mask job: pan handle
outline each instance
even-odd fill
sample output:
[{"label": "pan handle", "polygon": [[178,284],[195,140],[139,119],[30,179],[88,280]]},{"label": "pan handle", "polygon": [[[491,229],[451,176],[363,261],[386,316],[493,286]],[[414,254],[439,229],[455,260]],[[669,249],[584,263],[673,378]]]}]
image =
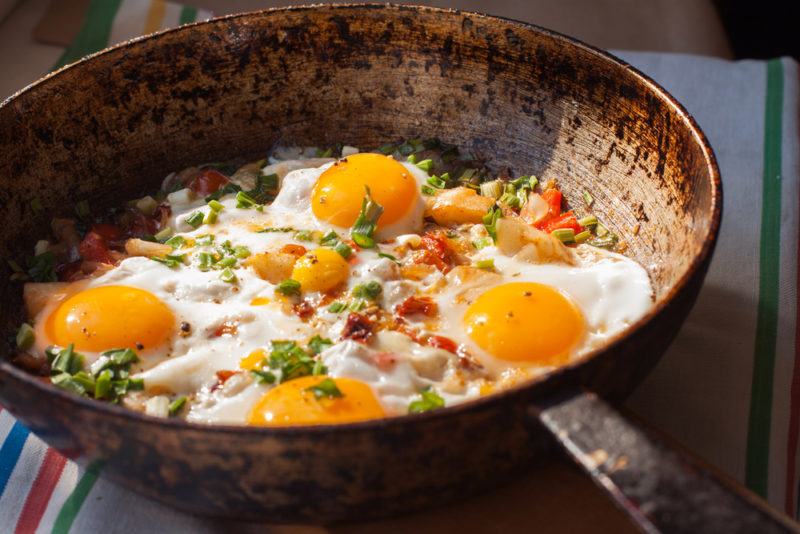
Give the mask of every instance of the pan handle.
[{"label": "pan handle", "polygon": [[566,452],[621,509],[645,532],[685,533],[732,533],[736,532],[769,533],[800,532],[798,525],[772,509],[763,501],[742,487],[738,487],[706,469],[697,459],[669,447],[635,424],[592,393],[576,390],[534,405],[531,411]]}]

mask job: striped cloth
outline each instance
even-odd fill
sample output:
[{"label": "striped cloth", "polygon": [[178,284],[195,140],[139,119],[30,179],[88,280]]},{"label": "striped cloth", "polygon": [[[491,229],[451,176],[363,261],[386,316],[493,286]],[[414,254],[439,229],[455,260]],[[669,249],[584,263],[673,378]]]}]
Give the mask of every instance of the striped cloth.
[{"label": "striped cloth", "polygon": [[[800,210],[800,125],[800,87],[797,62],[786,60],[733,62],[681,55],[622,52],[617,53],[663,84],[693,113],[713,144],[721,167],[725,190],[725,212],[719,245],[698,304],[664,359],[627,405],[791,515],[797,517],[800,421],[800,321],[798,317],[798,214]],[[136,530],[174,532],[210,532],[232,527],[230,523],[196,518],[154,503],[104,481],[94,469],[83,469],[54,452],[0,407],[0,532],[126,532]],[[114,43],[166,27],[209,17],[208,13],[160,0],[93,0],[83,30],[57,64],[62,65]],[[237,532],[262,532],[261,526],[237,524]]]}]

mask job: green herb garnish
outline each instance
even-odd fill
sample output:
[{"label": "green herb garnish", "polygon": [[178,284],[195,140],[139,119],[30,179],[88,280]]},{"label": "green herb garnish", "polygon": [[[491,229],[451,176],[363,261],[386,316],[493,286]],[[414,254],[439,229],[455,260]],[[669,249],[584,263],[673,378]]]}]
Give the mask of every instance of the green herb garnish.
[{"label": "green herb garnish", "polygon": [[571,228],[561,228],[561,229],[552,230],[551,234],[562,242],[568,244],[575,243],[575,231]]},{"label": "green herb garnish", "polygon": [[300,283],[297,281],[292,279],[288,279],[279,283],[276,288],[276,291],[286,296],[299,295],[300,291]]},{"label": "green herb garnish", "polygon": [[363,248],[375,248],[375,243],[373,236],[377,226],[377,222],[383,212],[383,207],[378,204],[372,199],[369,187],[365,186],[366,193],[362,203],[361,210],[351,231],[351,237],[356,244]]},{"label": "green herb garnish", "polygon": [[353,249],[347,244],[342,242],[338,242],[334,247],[334,250],[339,254],[345,259],[349,259],[353,253]]},{"label": "green herb garnish", "polygon": [[339,301],[335,301],[337,302],[334,302],[328,306],[327,310],[332,313],[339,313],[343,311],[348,307],[345,303]]},{"label": "green herb garnish", "polygon": [[367,283],[356,285],[352,290],[352,295],[357,298],[361,298],[371,300],[375,300],[382,293],[382,287],[380,283],[374,280]]},{"label": "green herb garnish", "polygon": [[187,402],[187,396],[179,396],[169,404],[168,411],[168,416],[174,416],[178,414]]},{"label": "green herb garnish", "polygon": [[185,262],[185,255],[167,255],[163,257],[153,256],[149,258],[152,260],[161,263],[172,269],[176,268]]},{"label": "green herb garnish", "polygon": [[487,270],[494,270],[495,266],[493,257],[489,259],[485,259],[477,261],[475,265],[478,269]]},{"label": "green herb garnish", "polygon": [[502,211],[496,204],[489,208],[486,215],[483,216],[483,223],[493,241],[496,242],[497,238],[496,227],[497,221],[502,215]]},{"label": "green herb garnish", "polygon": [[378,257],[385,258],[390,260],[398,264],[401,262],[394,256],[390,254],[382,252],[378,252]]},{"label": "green herb garnish", "polygon": [[203,223],[204,215],[202,211],[196,211],[189,215],[185,220],[187,224],[196,229]]},{"label": "green herb garnish", "polygon": [[323,338],[318,335],[316,335],[310,339],[308,343],[308,347],[311,352],[316,355],[320,353],[328,347],[333,344],[331,340],[327,338]]},{"label": "green herb garnish", "polygon": [[413,401],[409,404],[408,411],[410,414],[426,412],[442,408],[445,406],[445,400],[435,391],[429,387],[422,390],[420,393],[421,399]]},{"label": "green herb garnish", "polygon": [[317,384],[307,388],[304,390],[313,393],[316,399],[329,398],[339,398],[343,397],[343,393],[339,389],[333,379],[327,378]]},{"label": "green herb garnish", "polygon": [[18,348],[22,350],[26,350],[30,348],[33,344],[35,340],[35,335],[34,330],[28,323],[23,323],[18,330],[16,336],[16,344]]}]

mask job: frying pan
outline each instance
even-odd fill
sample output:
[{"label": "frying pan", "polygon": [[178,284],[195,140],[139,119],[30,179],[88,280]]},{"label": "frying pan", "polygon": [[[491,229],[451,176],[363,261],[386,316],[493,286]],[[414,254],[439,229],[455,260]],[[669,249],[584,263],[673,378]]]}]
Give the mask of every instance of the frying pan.
[{"label": "frying pan", "polygon": [[[54,448],[134,491],[194,514],[276,522],[334,522],[399,514],[476,494],[509,478],[534,459],[546,458],[557,443],[646,531],[786,531],[795,527],[754,497],[702,469],[698,463],[664,447],[600,399],[619,402],[641,381],[670,343],[695,300],[713,252],[721,218],[721,184],[713,152],[692,117],[657,84],[620,60],[572,39],[526,24],[478,14],[424,7],[381,5],[331,5],[268,10],[195,24],[125,43],[47,76],[0,105],[1,256],[16,258],[47,233],[49,219],[85,199],[100,210],[153,189],[166,172],[193,164],[242,156],[261,157],[273,143],[326,146],[339,142],[366,148],[401,139],[433,136],[489,157],[491,167],[558,179],[569,202],[577,203],[584,189],[593,192],[595,212],[625,239],[628,254],[648,269],[655,292],[653,310],[608,345],[548,375],[503,392],[440,411],[347,425],[286,428],[214,427],[153,418],[63,392],[11,365],[12,347],[4,345],[0,370],[0,403]],[[22,320],[21,288],[0,272],[3,332],[11,333]],[[44,211],[31,208],[37,198]]]}]

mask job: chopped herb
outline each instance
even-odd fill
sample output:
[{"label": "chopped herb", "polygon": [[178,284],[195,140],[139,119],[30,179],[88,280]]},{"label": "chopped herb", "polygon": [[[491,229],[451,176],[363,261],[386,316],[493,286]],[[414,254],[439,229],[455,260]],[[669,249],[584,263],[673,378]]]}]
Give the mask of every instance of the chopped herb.
[{"label": "chopped herb", "polygon": [[206,214],[204,220],[203,218],[203,223],[206,224],[210,225],[216,223],[218,218],[218,212],[213,209],[210,209]]},{"label": "chopped herb", "polygon": [[292,379],[312,374],[313,368],[315,361],[306,351],[301,348],[293,341],[274,341],[270,344],[272,349],[269,357],[268,364],[271,369],[280,371],[280,377],[279,382],[285,382]]},{"label": "chopped herb", "polygon": [[215,236],[212,234],[204,234],[199,236],[195,239],[195,243],[200,246],[209,246],[213,244],[215,240]]},{"label": "chopped herb", "polygon": [[348,311],[354,312],[358,312],[365,308],[367,304],[363,299],[356,299],[352,301],[347,307]]},{"label": "chopped herb", "polygon": [[369,187],[365,186],[366,193],[362,203],[361,210],[351,231],[351,237],[361,248],[374,248],[375,246],[373,235],[377,226],[377,222],[383,212],[383,207],[378,204],[372,199]]},{"label": "chopped herb", "polygon": [[575,231],[571,228],[561,228],[561,229],[552,230],[551,234],[555,237],[561,241],[566,244],[573,243],[575,242]]},{"label": "chopped herb", "polygon": [[332,157],[334,152],[332,148],[328,148],[324,150],[320,149],[317,149],[315,153],[315,157],[322,158],[327,158]]},{"label": "chopped herb", "polygon": [[58,373],[58,374],[51,376],[51,383],[60,388],[82,396],[86,394],[86,389],[68,373]]},{"label": "chopped herb", "polygon": [[237,280],[237,276],[230,267],[226,267],[220,274],[219,278],[224,282],[229,283],[235,283]]},{"label": "chopped herb", "polygon": [[422,390],[420,393],[421,399],[413,401],[409,404],[408,411],[410,414],[426,412],[442,408],[445,406],[445,400],[435,391],[429,387]]},{"label": "chopped herb", "polygon": [[438,189],[444,189],[446,186],[446,180],[438,176],[430,176],[427,180],[427,184],[432,187]]},{"label": "chopped herb", "polygon": [[170,239],[173,234],[173,230],[169,227],[166,227],[154,235],[156,241],[163,243]]},{"label": "chopped herb", "polygon": [[339,240],[339,237],[337,233],[333,231],[331,231],[321,237],[319,244],[325,246],[329,246],[334,247]]},{"label": "chopped herb", "polygon": [[299,295],[300,291],[300,284],[298,281],[291,279],[287,279],[277,284],[276,291],[286,296]]},{"label": "chopped herb", "polygon": [[579,244],[583,243],[591,238],[592,236],[591,232],[587,230],[585,230],[575,235],[574,238],[575,242]]},{"label": "chopped herb", "polygon": [[243,191],[239,191],[236,196],[236,200],[237,202],[236,207],[240,209],[249,209],[254,207],[258,204],[252,197]]},{"label": "chopped herb", "polygon": [[250,256],[251,252],[249,248],[245,246],[236,246],[233,250],[233,254],[236,258],[240,259],[244,259]]},{"label": "chopped herb", "polygon": [[194,212],[185,219],[186,223],[195,229],[199,227],[203,222],[204,217],[203,212],[199,211]]},{"label": "chopped herb", "polygon": [[586,242],[591,245],[596,247],[608,249],[612,249],[617,245],[618,239],[616,235],[608,232],[605,236],[596,237]]},{"label": "chopped herb", "polygon": [[153,256],[149,258],[152,260],[163,264],[172,269],[174,269],[185,262],[185,255],[167,255],[163,257]]},{"label": "chopped herb", "polygon": [[436,189],[432,187],[427,185],[423,185],[421,188],[421,192],[425,195],[429,196],[433,196],[436,195],[437,191]]},{"label": "chopped herb", "polygon": [[312,241],[313,239],[313,232],[310,230],[302,230],[297,232],[296,232],[294,236],[296,240],[305,241]]},{"label": "chopped herb", "polygon": [[75,203],[75,212],[79,219],[85,222],[91,222],[91,213],[89,204],[87,200],[83,200]]},{"label": "chopped herb", "polygon": [[105,369],[100,371],[96,378],[94,396],[98,399],[102,399],[106,397],[111,390],[112,385],[113,373],[111,369]]},{"label": "chopped herb", "polygon": [[343,242],[339,242],[334,246],[334,250],[338,253],[345,259],[350,258],[353,252],[353,250],[350,246]]},{"label": "chopped herb", "polygon": [[485,248],[485,247],[493,245],[493,240],[489,237],[483,237],[481,238],[476,240],[472,242],[473,246],[477,249],[479,250]]},{"label": "chopped herb", "polygon": [[426,159],[416,163],[416,166],[426,172],[430,173],[433,167],[433,160],[431,159]]},{"label": "chopped herb", "polygon": [[478,269],[487,270],[494,270],[495,266],[494,263],[494,259],[490,258],[491,259],[485,259],[477,261],[475,265]]},{"label": "chopped herb", "polygon": [[476,169],[469,168],[464,170],[458,181],[462,183],[470,183],[477,173]]},{"label": "chopped herb", "polygon": [[270,227],[259,230],[257,233],[284,233],[293,232],[295,228],[289,227]]},{"label": "chopped herb", "polygon": [[183,408],[187,401],[187,396],[179,396],[173,401],[169,405],[168,412],[169,416],[174,416],[178,414]]},{"label": "chopped herb", "polygon": [[385,155],[389,155],[395,152],[396,148],[396,146],[392,144],[385,144],[380,146],[377,150],[381,153]]},{"label": "chopped herb", "polygon": [[275,374],[270,371],[258,370],[255,369],[250,371],[251,375],[253,375],[255,379],[257,384],[273,384],[276,380]]},{"label": "chopped herb", "polygon": [[223,196],[241,191],[241,187],[235,183],[229,182],[222,187],[216,191],[205,197],[205,202],[210,202],[222,198]]},{"label": "chopped herb", "polygon": [[334,313],[339,313],[343,311],[348,307],[345,303],[338,301],[331,303],[327,309],[329,312]]},{"label": "chopped herb", "polygon": [[385,258],[390,260],[398,264],[401,262],[394,256],[390,254],[382,252],[378,252],[378,257]]},{"label": "chopped herb", "polygon": [[317,384],[307,388],[304,390],[313,393],[316,399],[328,398],[330,399],[343,397],[343,393],[339,389],[333,379],[327,378]]},{"label": "chopped herb", "polygon": [[318,335],[316,335],[309,340],[308,345],[309,350],[315,355],[319,354],[326,348],[333,344],[331,340],[327,338],[323,338]]},{"label": "chopped herb", "polygon": [[407,162],[408,162],[412,164],[416,164],[417,162],[417,158],[415,154],[410,154],[407,158]]},{"label": "chopped herb", "polygon": [[579,225],[583,227],[594,227],[598,225],[598,219],[593,215],[589,215],[578,220]]},{"label": "chopped herb", "polygon": [[492,180],[494,181],[485,182],[480,185],[480,195],[495,199],[499,199],[502,194],[501,182],[498,180]]},{"label": "chopped herb", "polygon": [[55,256],[51,251],[47,251],[41,254],[27,258],[27,274],[33,282],[53,282],[58,280],[55,270]]},{"label": "chopped herb", "polygon": [[380,283],[374,280],[367,283],[355,286],[352,290],[352,295],[357,298],[362,298],[370,300],[375,300],[382,293],[382,287]]},{"label": "chopped herb", "polygon": [[497,221],[502,215],[502,211],[496,204],[488,209],[486,216],[484,214],[482,221],[488,233],[495,243],[497,239],[496,227]]},{"label": "chopped herb", "polygon": [[35,335],[34,330],[28,323],[23,323],[18,330],[16,336],[16,344],[18,348],[22,350],[26,350],[30,348],[33,344],[35,340]]},{"label": "chopped herb", "polygon": [[51,362],[51,370],[54,372],[66,373],[73,374],[83,369],[83,356],[74,352],[74,344],[71,344],[67,347],[57,352]]},{"label": "chopped herb", "polygon": [[327,366],[324,365],[322,360],[317,359],[312,368],[312,375],[315,376],[323,375],[327,374],[328,370]]},{"label": "chopped herb", "polygon": [[257,177],[256,182],[256,186],[251,190],[247,192],[250,198],[257,204],[264,204],[273,200],[279,183],[279,178],[277,174],[264,175],[262,174]]},{"label": "chopped herb", "polygon": [[583,197],[584,201],[587,206],[591,206],[593,204],[594,200],[592,196],[588,191],[584,191],[583,193]]},{"label": "chopped herb", "polygon": [[214,256],[212,254],[205,252],[201,252],[197,254],[199,261],[199,269],[202,271],[208,271],[215,262]]}]

